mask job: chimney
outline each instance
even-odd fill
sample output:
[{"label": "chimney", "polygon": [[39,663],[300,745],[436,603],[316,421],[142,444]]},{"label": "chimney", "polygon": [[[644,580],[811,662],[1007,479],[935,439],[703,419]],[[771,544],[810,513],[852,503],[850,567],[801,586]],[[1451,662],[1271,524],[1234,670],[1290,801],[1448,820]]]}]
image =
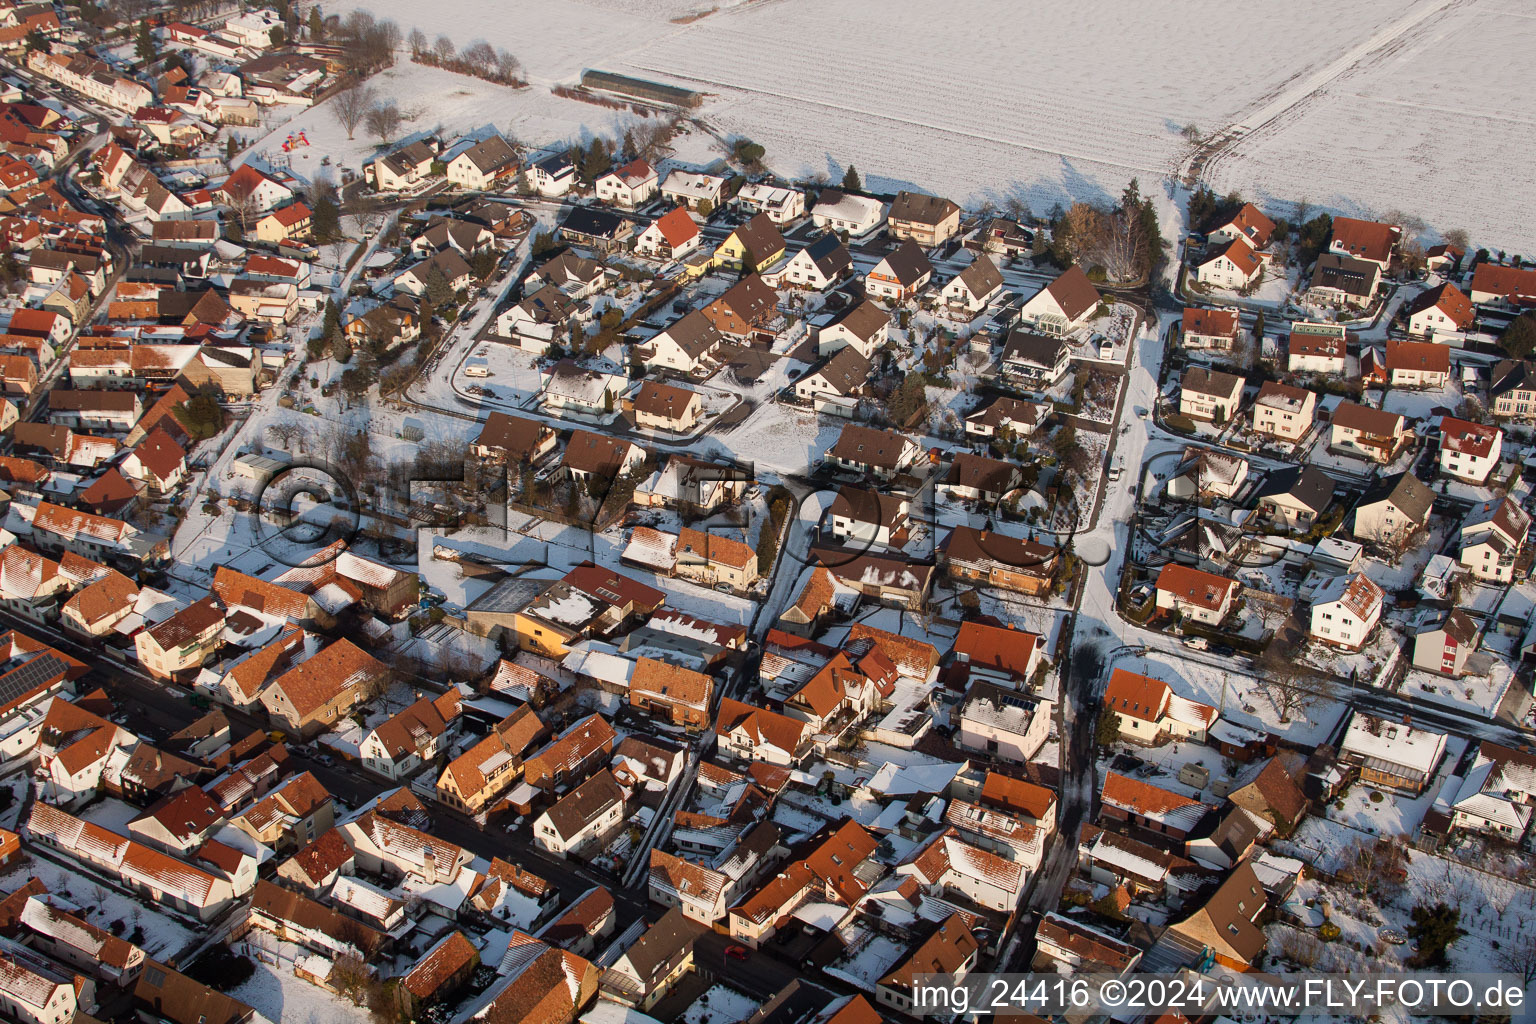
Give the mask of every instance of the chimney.
[{"label": "chimney", "polygon": [[437,880],[437,869],[434,851],[429,848],[424,852],[423,859],[423,868],[425,880],[428,884],[436,884]]}]

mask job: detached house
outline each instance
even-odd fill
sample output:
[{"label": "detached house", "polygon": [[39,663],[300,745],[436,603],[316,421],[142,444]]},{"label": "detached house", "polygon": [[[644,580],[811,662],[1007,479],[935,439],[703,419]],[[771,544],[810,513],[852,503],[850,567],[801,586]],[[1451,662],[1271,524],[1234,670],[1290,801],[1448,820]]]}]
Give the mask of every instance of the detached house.
[{"label": "detached house", "polygon": [[521,777],[525,757],[533,747],[548,735],[548,730],[530,705],[525,705],[498,723],[480,740],[448,764],[436,783],[436,792],[439,800],[468,814],[478,814],[509,789]]},{"label": "detached house", "polygon": [[978,500],[994,504],[1021,485],[1022,477],[1019,469],[1015,464],[962,451],[956,455],[941,485],[941,489],[953,498],[965,501]]},{"label": "detached house", "polygon": [[1520,268],[1482,261],[1475,267],[1470,287],[1470,300],[1475,305],[1516,311],[1529,308],[1536,299],[1536,270],[1528,267]]},{"label": "detached house", "polygon": [[731,231],[714,253],[715,265],[741,270],[760,271],[772,266],[783,256],[787,245],[777,226],[766,213],[759,213]]},{"label": "detached house", "polygon": [[960,727],[954,739],[958,746],[1002,760],[1025,763],[1033,759],[1050,734],[1051,702],[982,680],[973,683],[960,712]]},{"label": "detached house", "polygon": [[631,409],[636,427],[685,434],[697,425],[703,406],[702,398],[697,391],[649,380],[643,382],[631,402]]},{"label": "detached house", "polygon": [[1459,677],[1464,673],[1467,660],[1478,647],[1479,631],[1472,619],[1462,609],[1451,609],[1442,622],[1414,634],[1412,663],[1415,668],[1453,677]]},{"label": "detached house", "polygon": [[1263,250],[1268,246],[1275,228],[1274,222],[1260,211],[1251,203],[1245,203],[1228,221],[1207,233],[1207,244],[1215,242],[1227,242],[1240,239],[1247,243],[1253,250]]},{"label": "detached house", "polygon": [[758,559],[752,548],[741,540],[685,527],[680,530],[676,553],[676,571],[678,575],[694,579],[711,586],[723,584],[737,591],[748,589],[758,579]]},{"label": "detached house", "polygon": [[666,199],[691,210],[706,213],[719,207],[726,179],[718,176],[674,169],[661,185],[661,194]]},{"label": "detached house", "polygon": [[1346,369],[1347,333],[1343,325],[1320,322],[1297,321],[1292,324],[1287,344],[1287,370],[1292,373],[1312,373],[1331,376],[1342,376]]},{"label": "detached house", "polygon": [[222,645],[222,635],[226,620],[224,609],[210,595],[185,608],[151,628],[136,635],[135,646],[139,662],[149,674],[159,679],[169,680],[198,668],[207,662]]},{"label": "detached house", "polygon": [[260,699],[272,719],[297,735],[307,738],[327,729],[385,683],[389,669],[347,640],[342,638],[281,675],[262,691]]},{"label": "detached house", "polygon": [[626,793],[608,769],[604,768],[561,798],[532,822],[533,841],[541,848],[563,859],[583,855],[599,848],[616,834],[623,824]]},{"label": "detached house", "polygon": [[716,731],[720,745],[728,753],[739,758],[784,766],[798,765],[807,753],[810,739],[805,721],[726,698],[721,703],[716,719]]},{"label": "detached house", "polygon": [[1510,583],[1521,551],[1528,539],[1532,516],[1510,498],[1505,497],[1483,502],[1473,507],[1461,525],[1458,561],[1480,580],[1495,583]]},{"label": "detached house", "polygon": [[1340,761],[1359,767],[1362,781],[1371,786],[1399,791],[1416,797],[1425,791],[1446,751],[1447,739],[1446,734],[1415,728],[1406,723],[1382,719],[1356,711],[1352,716],[1339,748]]},{"label": "detached house", "polygon": [[1306,295],[1310,301],[1362,310],[1373,302],[1381,281],[1382,268],[1374,262],[1331,253],[1324,253],[1317,259]]},{"label": "detached house", "polygon": [[1491,375],[1490,397],[1493,401],[1493,412],[1495,417],[1529,420],[1536,416],[1536,361],[1505,359],[1496,364]]},{"label": "detached house", "polygon": [[1265,380],[1252,407],[1252,425],[1255,433],[1296,444],[1310,431],[1316,415],[1316,394],[1301,388]]},{"label": "detached house", "polygon": [[1449,347],[1428,342],[1400,341],[1389,339],[1386,343],[1383,367],[1388,383],[1395,387],[1424,388],[1444,388],[1449,380],[1451,369]]},{"label": "detached house", "polygon": [[854,349],[863,359],[870,360],[888,342],[891,320],[889,314],[872,301],[866,300],[850,307],[839,314],[829,323],[819,329],[817,336],[817,350],[819,355],[828,355],[846,347]]},{"label": "detached house", "polygon": [[1196,280],[1202,285],[1230,290],[1240,290],[1256,282],[1261,274],[1263,263],[1253,249],[1242,237],[1207,247],[1205,255],[1196,266]]},{"label": "detached house", "polygon": [[519,162],[510,145],[499,135],[492,135],[457,154],[445,165],[445,175],[449,181],[463,188],[485,191],[502,188],[518,175]]},{"label": "detached house", "polygon": [[966,526],[955,526],[941,543],[940,552],[947,575],[952,579],[1016,591],[1032,596],[1044,595],[1050,591],[1060,567],[1060,550],[1039,542]]},{"label": "detached house", "polygon": [[958,232],[961,209],[950,200],[920,193],[900,191],[892,203],[887,217],[888,229],[893,238],[913,241],[926,248],[931,248],[946,242]]},{"label": "detached house", "polygon": [[1002,292],[1003,278],[995,263],[986,254],[979,254],[969,266],[946,285],[942,291],[942,297],[952,314],[957,314],[968,319],[979,313]]},{"label": "detached house", "polygon": [[1217,720],[1216,708],[1174,695],[1166,682],[1117,668],[1112,673],[1103,698],[1104,712],[1114,714],[1120,739],[1145,745],[1157,745],[1170,739],[1191,739],[1198,743],[1205,743],[1208,728]]},{"label": "detached house", "polygon": [[641,231],[635,240],[634,250],[636,254],[663,260],[680,259],[697,248],[701,237],[698,226],[684,207],[679,206],[664,214]]},{"label": "detached house", "polygon": [[1181,341],[1185,348],[1199,350],[1231,351],[1241,333],[1241,328],[1237,311],[1231,310],[1201,309],[1185,307],[1181,323]]},{"label": "detached house", "polygon": [[629,702],[631,706],[685,728],[691,734],[707,728],[714,685],[713,678],[705,674],[648,657],[637,659],[629,684]]},{"label": "detached house", "polygon": [[1480,743],[1471,771],[1467,772],[1452,801],[1451,830],[1479,833],[1511,843],[1521,843],[1529,829],[1532,815],[1536,808],[1536,756],[1526,749],[1516,749],[1485,740]]},{"label": "detached house", "polygon": [[1360,542],[1377,544],[1390,549],[1401,550],[1409,539],[1427,526],[1435,497],[1426,485],[1410,472],[1378,478],[1362,496],[1355,506],[1353,536]]},{"label": "detached house", "polygon": [[1156,606],[1161,610],[1179,614],[1188,619],[1212,626],[1218,626],[1230,613],[1241,586],[1234,580],[1175,563],[1162,566],[1156,581]]},{"label": "detached house", "polygon": [[577,178],[574,165],[564,153],[554,153],[540,158],[530,163],[526,170],[529,182],[538,195],[548,198],[558,197],[567,193],[576,183]]},{"label": "detached house", "polygon": [[1183,374],[1180,387],[1180,413],[1192,419],[1220,424],[1224,423],[1235,415],[1241,400],[1244,382],[1240,376],[1192,365]]},{"label": "detached house", "polygon": [[1337,216],[1332,222],[1333,233],[1329,248],[1329,253],[1373,263],[1382,271],[1386,270],[1402,233],[1401,228],[1397,226]]},{"label": "detached house", "polygon": [[1382,612],[1385,595],[1381,587],[1364,575],[1358,574],[1336,577],[1319,589],[1313,599],[1310,611],[1309,637],[1319,642],[1348,650],[1360,650],[1376,627]]},{"label": "detached house", "polygon": [[1052,415],[1052,406],[1042,402],[1030,402],[1007,397],[998,397],[965,419],[966,436],[973,441],[987,441],[995,438],[1004,441],[1032,436]]},{"label": "detached house", "polygon": [[1503,431],[1497,427],[1444,416],[1441,420],[1441,428],[1438,460],[1441,472],[1448,476],[1470,483],[1480,485],[1485,484],[1500,462],[1503,444]]},{"label": "detached house", "polygon": [[839,190],[828,189],[820,192],[816,204],[811,211],[812,221],[816,228],[837,233],[852,238],[862,237],[877,228],[885,220],[885,206],[879,200],[862,196],[847,194]]},{"label": "detached house", "polygon": [[1381,464],[1391,463],[1410,440],[1404,416],[1345,400],[1334,409],[1331,422],[1329,446],[1330,451],[1359,456]]},{"label": "detached house", "polygon": [[1421,293],[1407,306],[1408,332],[1412,335],[1435,340],[1439,337],[1453,336],[1466,331],[1475,323],[1475,312],[1471,300],[1453,284],[1447,282]]},{"label": "detached house", "polygon": [[1070,348],[1060,335],[1044,334],[1016,327],[1009,331],[1003,350],[1001,364],[1001,373],[1017,386],[1030,390],[1044,390],[1061,382],[1070,364]]},{"label": "detached house", "polygon": [[817,291],[824,291],[853,270],[852,257],[835,234],[827,233],[800,249],[791,257],[779,276],[781,286],[799,287]]},{"label": "detached house", "polygon": [[805,214],[805,194],[797,190],[763,183],[750,183],[743,186],[734,198],[738,206],[754,213],[763,213],[769,216],[775,224],[782,225],[789,223]]},{"label": "detached house", "polygon": [[825,456],[834,465],[849,472],[871,475],[881,480],[890,480],[915,464],[921,454],[921,449],[909,438],[897,432],[854,425],[844,427],[837,441]]},{"label": "detached house", "polygon": [[459,732],[459,708],[461,695],[456,688],[435,697],[423,697],[370,731],[359,746],[362,763],[370,769],[392,780],[404,778],[445,752]]},{"label": "detached house", "polygon": [[1057,336],[1069,333],[1086,323],[1101,301],[1100,296],[1081,267],[1074,265],[1025,302],[1019,311],[1019,324],[1040,333]]},{"label": "detached house", "polygon": [[906,240],[895,250],[884,257],[865,277],[865,292],[870,298],[887,299],[899,303],[915,296],[927,286],[933,275],[933,268],[926,255],[918,245]]}]

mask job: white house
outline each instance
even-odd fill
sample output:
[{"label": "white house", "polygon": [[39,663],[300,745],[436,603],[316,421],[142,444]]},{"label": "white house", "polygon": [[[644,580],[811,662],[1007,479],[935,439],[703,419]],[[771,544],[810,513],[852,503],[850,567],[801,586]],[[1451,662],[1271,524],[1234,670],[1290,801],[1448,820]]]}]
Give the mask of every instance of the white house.
[{"label": "white house", "polygon": [[679,206],[658,218],[644,229],[636,238],[634,251],[640,255],[663,260],[679,259],[698,248],[701,236],[697,225],[689,215],[685,207]]},{"label": "white house", "polygon": [[597,199],[628,209],[642,205],[655,197],[659,190],[659,180],[657,172],[647,161],[637,158],[597,178],[594,186]]},{"label": "white house", "polygon": [[1241,586],[1236,581],[1184,565],[1170,562],[1162,567],[1156,581],[1156,606],[1160,610],[1181,615],[1187,619],[1213,626],[1218,625],[1229,615]]},{"label": "white house", "polygon": [[714,366],[716,353],[723,342],[723,337],[710,319],[701,310],[693,310],[635,349],[635,354],[647,369],[667,369],[686,374],[694,374]]},{"label": "white house", "polygon": [[1300,441],[1311,428],[1315,419],[1316,395],[1309,390],[1265,380],[1256,398],[1252,411],[1252,425],[1255,433],[1294,443]]},{"label": "white house", "polygon": [[1236,453],[1191,445],[1185,447],[1179,462],[1165,485],[1169,496],[1181,500],[1233,499],[1249,480],[1249,461]]},{"label": "white house", "polygon": [[740,188],[735,200],[740,207],[749,213],[766,213],[775,224],[781,225],[789,223],[805,214],[805,195],[798,190],[761,183],[750,183]]},{"label": "white house", "polygon": [[1263,250],[1269,245],[1276,224],[1251,203],[1245,203],[1228,221],[1207,233],[1207,243],[1228,242],[1239,239],[1244,240],[1253,250]]},{"label": "white house", "polygon": [[1330,450],[1357,455],[1382,464],[1390,463],[1408,441],[1405,416],[1349,401],[1343,401],[1334,409],[1331,420],[1329,446]]},{"label": "white house", "polygon": [[405,778],[446,751],[460,732],[459,712],[461,695],[457,689],[451,689],[437,698],[423,697],[368,732],[360,746],[360,756],[364,766],[392,780]]},{"label": "white house", "polygon": [[962,748],[986,754],[997,759],[1025,763],[1035,756],[1049,735],[1052,710],[1049,702],[1010,688],[1005,688],[983,680],[974,682],[961,709],[960,728],[954,740]]},{"label": "white house", "polygon": [[1468,658],[1478,647],[1479,630],[1471,618],[1462,609],[1452,609],[1442,622],[1415,634],[1412,661],[1415,668],[1453,677],[1463,675]]},{"label": "white house", "polygon": [[546,197],[557,197],[566,194],[576,183],[576,168],[564,153],[557,153],[540,158],[530,163],[526,171],[530,185],[540,195]]},{"label": "white house", "polygon": [[374,161],[373,165],[375,186],[379,191],[402,191],[412,189],[431,176],[432,166],[438,155],[436,150],[424,141],[416,141],[401,147]]},{"label": "white house", "polygon": [[1206,254],[1196,268],[1196,280],[1203,285],[1232,290],[1242,289],[1255,282],[1261,273],[1262,263],[1251,246],[1240,237],[1208,249]]},{"label": "white house", "polygon": [[1338,376],[1346,372],[1347,334],[1344,325],[1321,322],[1298,321],[1292,323],[1287,344],[1287,369],[1293,373],[1311,373]]},{"label": "white house", "polygon": [[1420,294],[1407,306],[1408,332],[1412,335],[1435,340],[1439,337],[1453,336],[1468,330],[1475,321],[1475,312],[1471,300],[1452,283],[1446,282]]},{"label": "white house", "polygon": [[1019,312],[1018,323],[1038,333],[1050,335],[1060,335],[1068,333],[1087,322],[1100,303],[1100,296],[1081,267],[1074,265],[1025,302]]},{"label": "white house", "polygon": [[918,294],[931,280],[934,269],[923,250],[915,243],[908,240],[882,258],[865,277],[865,292],[869,297],[902,302]]},{"label": "white house", "polygon": [[1210,725],[1217,719],[1217,708],[1174,695],[1167,682],[1116,667],[1112,673],[1103,698],[1103,711],[1114,714],[1119,738],[1143,745],[1157,745],[1171,738],[1204,743]]},{"label": "white house", "polygon": [[519,164],[516,155],[509,144],[499,134],[494,134],[457,154],[446,164],[445,175],[449,181],[463,188],[483,191],[492,189],[517,174]]},{"label": "white house", "polygon": [[1536,756],[1527,750],[1511,748],[1484,739],[1480,745],[1471,769],[1466,774],[1452,801],[1451,829],[1458,831],[1470,831],[1492,836],[1510,843],[1519,843],[1528,831],[1533,813],[1536,809]]},{"label": "white house", "polygon": [[808,245],[796,251],[778,275],[779,286],[793,286],[818,291],[826,290],[853,269],[851,256],[836,235],[829,233],[821,236]]},{"label": "white house", "polygon": [[605,768],[561,798],[533,821],[533,841],[541,848],[563,859],[581,855],[596,848],[602,841],[616,832],[624,820],[626,794],[609,769]]},{"label": "white house", "polygon": [[885,345],[889,338],[891,319],[888,313],[873,302],[867,300],[847,308],[817,332],[817,352],[826,355],[845,347],[853,348],[865,359],[873,359],[875,353]]},{"label": "white house", "polygon": [[1511,582],[1517,557],[1528,538],[1531,516],[1511,499],[1506,497],[1483,502],[1473,507],[1461,525],[1458,561],[1476,577],[1487,582],[1506,583]]},{"label": "white house", "polygon": [[980,312],[1001,293],[1003,286],[1003,277],[991,257],[979,253],[973,263],[942,288],[941,296],[952,313],[959,313],[969,318]]},{"label": "white house", "polygon": [[1314,640],[1348,650],[1360,650],[1380,620],[1385,595],[1381,587],[1364,575],[1358,573],[1333,578],[1317,591],[1311,604],[1309,635]]},{"label": "white house", "polygon": [[1441,472],[1454,478],[1478,485],[1484,484],[1497,466],[1502,456],[1503,432],[1498,427],[1445,416],[1441,420],[1441,428],[1438,459]]},{"label": "white house", "polygon": [[715,175],[679,170],[673,170],[660,187],[663,197],[682,206],[695,211],[715,209],[719,206],[726,179]]},{"label": "white house", "polygon": [[1180,413],[1192,419],[1223,424],[1235,415],[1239,406],[1244,385],[1244,379],[1233,374],[1212,370],[1202,366],[1191,366],[1184,372],[1180,385]]},{"label": "white house", "polygon": [[1380,478],[1368,488],[1355,505],[1353,537],[1363,543],[1373,543],[1399,551],[1407,540],[1427,525],[1433,504],[1433,494],[1426,485],[1410,472],[1405,472]]},{"label": "white house", "polygon": [[1029,877],[1024,865],[965,842],[954,828],[950,827],[938,832],[906,858],[896,869],[898,876],[914,878],[928,890],[941,897],[948,891],[958,892],[974,904],[1003,912],[1011,912],[1017,904],[1019,896]]},{"label": "white house", "polygon": [[1257,513],[1272,524],[1297,532],[1304,532],[1310,529],[1332,503],[1335,488],[1332,479],[1315,467],[1309,464],[1270,473],[1257,496]]},{"label": "white house", "polygon": [[600,418],[613,413],[617,406],[619,397],[629,382],[626,376],[581,368],[573,360],[562,360],[554,366],[541,371],[541,402],[547,410],[587,417]]},{"label": "white house", "polygon": [[1181,341],[1185,349],[1231,351],[1241,333],[1238,311],[1185,307],[1181,322]]},{"label": "white house", "polygon": [[831,231],[853,238],[861,237],[875,230],[885,219],[885,205],[878,200],[833,190],[824,190],[820,194],[817,202],[811,212],[813,224],[819,229]]}]

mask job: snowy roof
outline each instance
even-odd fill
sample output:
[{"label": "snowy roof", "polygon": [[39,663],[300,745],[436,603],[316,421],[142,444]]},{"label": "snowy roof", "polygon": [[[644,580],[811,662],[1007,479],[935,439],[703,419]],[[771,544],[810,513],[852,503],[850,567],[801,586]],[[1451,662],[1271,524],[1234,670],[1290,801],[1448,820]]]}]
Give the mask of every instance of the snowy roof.
[{"label": "snowy roof", "polygon": [[1357,712],[1353,715],[1340,747],[1341,753],[1387,764],[1407,768],[1427,776],[1439,761],[1445,750],[1447,739],[1445,734],[1417,728],[1405,723],[1387,720]]}]

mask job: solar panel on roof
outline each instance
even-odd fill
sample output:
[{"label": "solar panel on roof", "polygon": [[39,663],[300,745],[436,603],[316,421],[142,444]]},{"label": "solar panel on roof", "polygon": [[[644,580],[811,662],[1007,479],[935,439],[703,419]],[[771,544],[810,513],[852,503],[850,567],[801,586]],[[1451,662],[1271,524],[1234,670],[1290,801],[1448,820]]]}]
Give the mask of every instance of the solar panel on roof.
[{"label": "solar panel on roof", "polygon": [[52,653],[43,653],[0,678],[0,705],[19,699],[29,692],[67,673],[69,665]]}]

